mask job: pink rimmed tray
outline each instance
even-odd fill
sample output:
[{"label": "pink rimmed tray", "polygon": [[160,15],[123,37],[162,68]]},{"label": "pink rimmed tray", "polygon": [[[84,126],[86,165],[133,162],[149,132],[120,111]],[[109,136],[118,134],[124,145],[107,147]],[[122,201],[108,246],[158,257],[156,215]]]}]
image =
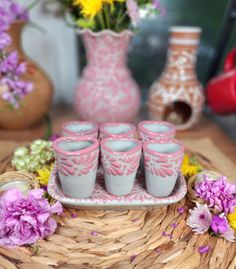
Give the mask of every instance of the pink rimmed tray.
[{"label": "pink rimmed tray", "polygon": [[134,186],[132,190],[128,195],[119,197],[110,194],[106,191],[104,181],[104,177],[102,168],[98,169],[96,182],[95,189],[91,197],[86,199],[81,199],[71,198],[64,195],[62,191],[60,181],[56,167],[55,165],[51,173],[50,180],[48,186],[48,192],[51,197],[60,202],[64,205],[70,207],[79,209],[102,210],[120,210],[139,209],[154,208],[164,206],[171,204],[176,203],[181,200],[185,196],[187,192],[187,188],[184,176],[180,173],[175,187],[172,193],[169,197],[161,198],[157,198],[151,195],[146,191],[145,184],[145,178],[142,172],[140,170],[137,174]]}]

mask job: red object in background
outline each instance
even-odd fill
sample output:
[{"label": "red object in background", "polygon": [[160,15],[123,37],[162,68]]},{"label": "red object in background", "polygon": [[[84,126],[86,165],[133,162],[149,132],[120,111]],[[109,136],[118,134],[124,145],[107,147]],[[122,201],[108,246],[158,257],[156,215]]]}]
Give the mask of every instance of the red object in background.
[{"label": "red object in background", "polygon": [[207,97],[207,101],[209,105],[213,112],[220,114],[227,114],[236,112],[236,47],[227,55],[224,65],[224,72],[220,75],[210,81],[207,86],[206,91]]}]

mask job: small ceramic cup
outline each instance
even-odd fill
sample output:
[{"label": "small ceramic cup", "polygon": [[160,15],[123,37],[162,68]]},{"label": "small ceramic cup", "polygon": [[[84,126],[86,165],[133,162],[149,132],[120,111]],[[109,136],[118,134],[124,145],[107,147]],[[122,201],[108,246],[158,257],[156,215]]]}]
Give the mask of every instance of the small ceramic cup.
[{"label": "small ceramic cup", "polygon": [[131,191],[133,187],[139,165],[142,150],[142,146],[140,141],[132,138],[107,138],[101,141],[101,159],[104,170],[106,188],[108,192],[114,195],[119,196],[127,195]]},{"label": "small ceramic cup", "polygon": [[100,125],[100,138],[101,140],[106,138],[107,137],[119,138],[128,137],[133,138],[137,138],[137,135],[136,128],[133,124],[127,123],[104,123]]},{"label": "small ceramic cup", "polygon": [[183,159],[184,153],[184,147],[182,143],[174,139],[169,139],[171,140],[148,141],[143,144],[144,158],[145,175],[147,191],[152,195],[159,198],[169,196],[172,192],[176,184],[177,179],[180,171]]},{"label": "small ceramic cup", "polygon": [[93,192],[95,185],[97,168],[98,164],[99,148],[99,144],[96,138],[80,137],[81,138],[70,137],[62,137],[53,142],[53,146],[56,158],[56,165],[58,170],[63,192],[66,196],[76,198],[88,198]]},{"label": "small ceramic cup", "polygon": [[67,121],[69,122],[65,122],[62,126],[62,130],[63,136],[76,137],[86,136],[91,137],[97,138],[98,136],[98,131],[99,127],[97,123],[93,122],[83,121]]},{"label": "small ceramic cup", "polygon": [[138,124],[139,137],[143,142],[151,140],[168,139],[173,139],[176,133],[176,127],[172,124],[168,122],[160,121],[143,121]]}]

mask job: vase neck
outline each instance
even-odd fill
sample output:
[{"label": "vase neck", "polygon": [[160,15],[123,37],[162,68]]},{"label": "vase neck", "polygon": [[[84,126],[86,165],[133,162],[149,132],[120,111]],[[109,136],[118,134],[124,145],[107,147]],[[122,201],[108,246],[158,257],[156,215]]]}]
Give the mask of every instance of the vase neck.
[{"label": "vase neck", "polygon": [[171,80],[178,80],[183,81],[196,79],[196,61],[198,48],[199,44],[200,32],[195,33],[183,32],[175,32],[173,31],[170,38],[167,62],[164,74],[166,76]]},{"label": "vase neck", "polygon": [[17,50],[19,56],[24,56],[24,52],[21,43],[22,33],[25,23],[24,21],[15,21],[11,26],[8,32],[12,40],[11,39],[11,44],[7,47],[7,51],[10,52]]},{"label": "vase neck", "polygon": [[110,33],[106,33],[99,35],[94,36],[89,33],[85,33],[81,36],[85,45],[87,58],[88,66],[103,69],[103,73],[107,68],[108,70],[120,68],[125,66],[127,61],[127,53],[130,40],[130,35],[125,33],[119,36],[117,35],[113,35]]}]

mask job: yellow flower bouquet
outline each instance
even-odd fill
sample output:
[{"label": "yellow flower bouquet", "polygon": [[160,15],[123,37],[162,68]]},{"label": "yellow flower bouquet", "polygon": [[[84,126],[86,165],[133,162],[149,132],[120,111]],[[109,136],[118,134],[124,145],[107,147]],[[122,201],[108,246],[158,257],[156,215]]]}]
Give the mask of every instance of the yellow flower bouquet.
[{"label": "yellow flower bouquet", "polygon": [[106,29],[109,29],[116,32],[120,32],[126,29],[130,29],[132,27],[136,27],[141,17],[147,17],[153,14],[164,14],[165,10],[160,6],[159,0],[54,0],[60,2],[67,12],[69,13],[72,20],[73,24],[81,29],[89,29],[96,32]]}]

